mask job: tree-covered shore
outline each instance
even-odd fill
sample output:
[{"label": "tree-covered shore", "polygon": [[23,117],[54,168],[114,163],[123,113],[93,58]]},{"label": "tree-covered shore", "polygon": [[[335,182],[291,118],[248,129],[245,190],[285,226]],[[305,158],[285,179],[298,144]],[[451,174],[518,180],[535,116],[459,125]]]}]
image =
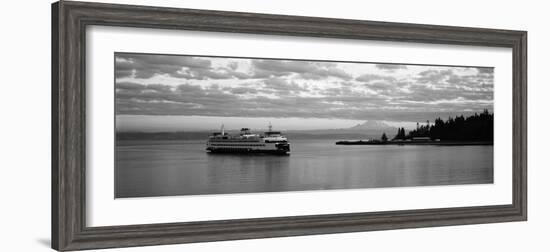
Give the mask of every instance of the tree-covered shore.
[{"label": "tree-covered shore", "polygon": [[417,128],[406,133],[404,128],[398,128],[397,133],[392,140],[394,141],[424,138],[429,138],[430,140],[463,142],[470,141],[486,141],[493,142],[493,136],[494,114],[489,112],[488,110],[484,110],[481,114],[477,113],[469,117],[465,117],[462,115],[454,117],[455,118],[449,117],[446,121],[438,117],[432,124],[428,120],[424,126],[417,123]]}]

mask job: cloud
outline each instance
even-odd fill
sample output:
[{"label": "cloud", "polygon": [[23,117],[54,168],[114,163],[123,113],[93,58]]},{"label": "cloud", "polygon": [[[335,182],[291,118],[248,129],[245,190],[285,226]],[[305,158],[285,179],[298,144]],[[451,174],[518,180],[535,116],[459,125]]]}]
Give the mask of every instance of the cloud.
[{"label": "cloud", "polygon": [[[409,104],[407,98],[393,103],[384,97],[376,95],[359,95],[349,88],[328,88],[322,92],[327,96],[319,97],[308,97],[298,98],[282,86],[292,84],[280,79],[274,79],[268,82],[271,89],[256,89],[248,87],[227,87],[221,88],[216,86],[204,87],[188,84],[182,84],[175,87],[158,84],[144,85],[132,83],[117,83],[117,115],[125,114],[136,115],[189,115],[212,116],[277,117],[328,118],[334,118],[364,120],[389,120],[402,121],[407,120],[416,121],[454,113],[475,110],[480,111],[487,107],[479,104],[474,106],[468,103],[457,103],[450,100],[439,104],[444,106],[427,106],[420,102]],[[270,90],[274,93],[282,92],[286,94],[274,99],[261,94],[266,90]],[[430,102],[437,101],[441,98],[450,99],[454,97],[437,95],[438,99],[432,98]],[[253,95],[245,100],[240,95]],[[420,92],[416,91],[416,95],[425,98]],[[464,97],[461,101],[467,101],[468,97]],[[407,97],[417,101],[418,98]]]},{"label": "cloud", "polygon": [[373,74],[364,74],[357,77],[356,80],[362,82],[380,81],[395,82],[398,80],[396,78],[392,76],[388,76]]},{"label": "cloud", "polygon": [[293,74],[297,74],[299,78],[314,80],[327,79],[325,78],[332,77],[339,78],[345,80],[349,80],[353,77],[348,73],[332,64],[328,64],[323,62],[301,61],[279,60],[252,60],[252,65],[254,69],[254,77],[258,78],[279,77]]},{"label": "cloud", "polygon": [[[476,107],[492,107],[492,101],[494,97],[493,86],[493,77],[492,73],[481,73],[463,75],[459,73],[464,69],[457,69],[449,68],[447,69],[433,69],[420,72],[407,86],[408,92],[401,94],[400,100],[404,102],[428,105],[438,101],[449,101],[447,102],[438,102],[438,106],[446,106],[463,108],[463,104],[470,104],[467,106],[474,106],[477,102],[480,106]],[[490,100],[490,104],[486,103]]]},{"label": "cloud", "polygon": [[246,94],[255,94],[259,93],[258,89],[246,87],[239,87],[235,88],[225,88],[223,89],[233,94],[239,95]]},{"label": "cloud", "polygon": [[494,68],[490,67],[481,67],[477,68],[478,73],[483,74],[493,74],[494,70]]},{"label": "cloud", "polygon": [[298,92],[303,91],[308,91],[307,89],[294,82],[281,78],[269,78],[264,81],[263,90],[274,90],[278,91],[277,93],[281,95],[282,94],[289,95],[289,94]]},{"label": "cloud", "polygon": [[145,86],[145,85],[134,83],[124,82],[120,82],[115,84],[117,89],[128,90],[142,90]]},{"label": "cloud", "polygon": [[442,70],[427,70],[419,73],[419,77],[415,80],[421,83],[437,83],[442,81],[446,78],[453,74],[453,71],[450,69],[446,69]]},{"label": "cloud", "polygon": [[132,77],[139,79],[145,79],[150,78],[156,75],[168,75],[175,78],[196,79],[202,80],[209,79],[246,79],[250,77],[247,74],[235,71],[236,65],[229,65],[226,67],[212,67],[212,61],[204,57],[179,56],[167,55],[133,54],[127,53],[115,53],[116,63],[116,78]]},{"label": "cloud", "polygon": [[[492,68],[454,67],[381,64],[364,68],[370,64],[306,61],[249,59],[129,54],[116,54],[116,93],[117,115],[188,115],[205,116],[329,118],[363,120],[421,121],[432,118],[436,115],[449,115],[492,109],[493,103],[494,72]],[[170,83],[153,76],[164,75],[173,77]]]},{"label": "cloud", "polygon": [[253,60],[252,62],[253,66],[257,69],[268,71],[287,73],[305,73],[315,71],[316,67],[315,67],[313,62],[301,61],[277,60]]},{"label": "cloud", "polygon": [[407,69],[407,67],[406,65],[394,64],[376,64],[375,67],[379,69],[388,71],[392,72],[401,69]]}]

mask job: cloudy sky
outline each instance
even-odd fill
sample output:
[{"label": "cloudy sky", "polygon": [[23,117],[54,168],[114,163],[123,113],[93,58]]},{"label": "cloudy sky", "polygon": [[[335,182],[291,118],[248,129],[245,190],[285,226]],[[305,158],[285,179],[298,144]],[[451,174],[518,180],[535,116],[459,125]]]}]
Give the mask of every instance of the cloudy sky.
[{"label": "cloudy sky", "polygon": [[346,128],[365,121],[382,121],[393,126],[409,126],[435,118],[480,112],[484,109],[493,110],[493,68],[361,63],[217,57],[115,53],[115,73],[117,129],[123,131],[127,130],[156,131],[200,129],[213,129],[224,123],[228,128],[261,127],[270,121],[281,129],[301,129]]}]

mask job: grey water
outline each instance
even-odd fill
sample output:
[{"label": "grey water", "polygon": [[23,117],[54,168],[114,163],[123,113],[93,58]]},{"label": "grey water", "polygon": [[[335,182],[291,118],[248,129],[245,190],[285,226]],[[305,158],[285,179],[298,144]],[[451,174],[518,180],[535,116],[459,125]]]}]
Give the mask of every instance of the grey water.
[{"label": "grey water", "polygon": [[287,156],[255,155],[210,154],[205,151],[205,141],[185,141],[129,140],[117,141],[115,169],[115,198],[162,196],[266,192],[393,187],[448,185],[493,183],[493,146],[441,146],[358,145],[352,146],[334,145],[336,140],[318,139],[291,141],[291,154]]}]

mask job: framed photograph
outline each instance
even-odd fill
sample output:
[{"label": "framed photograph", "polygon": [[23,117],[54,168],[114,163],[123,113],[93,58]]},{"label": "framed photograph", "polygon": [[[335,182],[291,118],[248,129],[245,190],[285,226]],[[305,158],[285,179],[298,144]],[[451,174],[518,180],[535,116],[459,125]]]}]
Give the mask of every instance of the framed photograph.
[{"label": "framed photograph", "polygon": [[350,232],[517,221],[527,220],[527,31],[518,31],[306,17],[61,1],[52,5],[52,247],[59,251]]}]

